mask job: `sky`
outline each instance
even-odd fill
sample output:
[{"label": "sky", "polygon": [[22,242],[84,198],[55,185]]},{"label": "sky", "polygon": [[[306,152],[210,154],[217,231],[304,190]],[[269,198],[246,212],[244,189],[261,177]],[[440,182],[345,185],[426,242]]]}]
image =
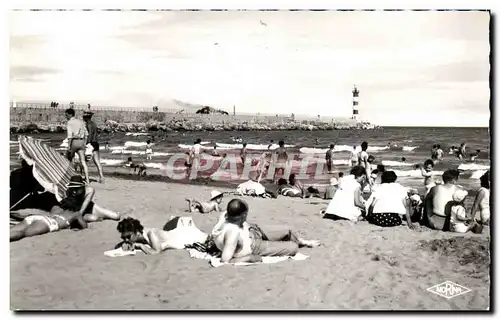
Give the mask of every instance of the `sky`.
[{"label": "sky", "polygon": [[246,11],[212,12],[208,11],[123,11],[119,12],[101,11],[14,11],[9,13],[10,53],[10,99],[17,101],[53,101],[128,107],[170,107],[174,99],[193,104],[202,104],[231,111],[234,104],[238,113],[303,114],[348,117],[352,114],[352,90],[354,83],[360,91],[359,107],[361,119],[380,125],[421,126],[489,126],[489,70],[489,12],[439,12],[433,11],[373,12],[309,11],[296,12]]}]

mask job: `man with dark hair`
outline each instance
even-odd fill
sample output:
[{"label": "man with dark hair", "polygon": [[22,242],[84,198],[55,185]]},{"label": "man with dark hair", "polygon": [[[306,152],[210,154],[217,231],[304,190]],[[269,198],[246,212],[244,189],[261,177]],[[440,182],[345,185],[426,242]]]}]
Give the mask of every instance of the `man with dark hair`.
[{"label": "man with dark hair", "polygon": [[67,157],[71,162],[77,153],[84,172],[86,184],[90,184],[89,178],[88,167],[86,161],[85,155],[85,151],[88,133],[85,123],[81,120],[75,117],[75,110],[71,108],[65,110],[65,115],[68,121],[67,124],[67,134],[68,144]]},{"label": "man with dark hair", "polygon": [[442,176],[443,183],[431,188],[425,199],[423,223],[429,227],[436,230],[442,230],[446,231],[448,226],[446,226],[447,214],[446,210],[447,204],[453,200],[453,194],[461,188],[456,185],[460,174],[458,170],[450,169],[444,172]]},{"label": "man with dark hair", "polygon": [[367,182],[371,184],[372,184],[372,182],[370,178],[371,174],[371,168],[370,159],[374,160],[374,157],[370,158],[370,157],[367,152],[368,146],[368,144],[365,140],[361,145],[361,151],[359,155],[359,159],[358,161],[359,165],[365,169],[365,174],[367,178]]},{"label": "man with dark hair", "polygon": [[100,146],[98,140],[98,128],[95,122],[92,120],[93,112],[89,111],[85,111],[83,117],[83,119],[86,124],[86,127],[89,135],[88,136],[87,143],[93,146],[92,156],[94,163],[98,170],[99,178],[99,182],[102,183],[104,182],[103,170],[100,161],[100,151],[99,153]]},{"label": "man with dark hair", "polygon": [[333,154],[335,145],[334,144],[330,144],[329,148],[326,152],[325,157],[328,173],[332,173],[333,161]]}]

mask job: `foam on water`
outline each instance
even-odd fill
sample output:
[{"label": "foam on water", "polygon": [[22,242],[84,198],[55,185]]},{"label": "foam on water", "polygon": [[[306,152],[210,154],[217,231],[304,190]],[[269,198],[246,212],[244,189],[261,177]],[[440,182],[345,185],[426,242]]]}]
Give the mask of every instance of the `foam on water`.
[{"label": "foam on water", "polygon": [[463,171],[472,170],[489,170],[491,166],[479,164],[473,163],[463,163],[458,166],[458,170],[465,170]]},{"label": "foam on water", "polygon": [[[398,177],[422,177],[422,174],[420,169],[415,169],[417,170],[394,170],[394,171]],[[434,175],[435,176],[439,176],[443,174],[443,171],[433,171]]]},{"label": "foam on water", "polygon": [[[147,144],[147,142],[138,142],[130,141],[126,141],[124,144],[125,148],[134,147],[145,147]],[[150,144],[153,145],[154,145],[154,143]]]},{"label": "foam on water", "polygon": [[[218,149],[239,149],[243,148],[243,144],[234,144],[216,143]],[[259,150],[263,151],[268,150],[269,145],[263,144],[247,144],[246,148],[249,150]],[[274,150],[280,147],[279,146],[278,144],[272,144],[269,148],[269,150]],[[293,145],[285,145],[286,148],[291,148],[296,147]]]},{"label": "foam on water", "polygon": [[124,135],[129,136],[146,136],[150,134],[146,132],[138,132],[134,133],[130,132],[128,132]]},{"label": "foam on water", "polygon": [[414,164],[410,163],[402,162],[398,161],[384,160],[381,162],[384,166],[397,167],[405,167],[414,166]]},{"label": "foam on water", "polygon": [[[121,148],[123,149],[118,149],[112,150],[111,154],[117,154],[144,155],[146,154],[145,151],[132,150],[128,150]],[[165,156],[171,155],[171,153],[159,152],[154,152],[152,155],[152,157]]]},{"label": "foam on water", "polygon": [[109,159],[101,158],[100,161],[101,164],[109,166],[113,166],[120,165],[125,163],[126,162],[120,159]]},{"label": "foam on water", "polygon": [[[368,146],[368,152],[377,152],[389,150],[393,150],[412,151],[419,147],[413,146],[405,146],[401,147],[395,146],[390,147],[388,146]],[[326,153],[329,148],[302,147],[298,150],[302,153],[308,153],[312,154],[321,153]],[[354,147],[347,145],[335,145],[334,152],[352,152]],[[360,152],[362,148],[356,146],[356,151]]]}]

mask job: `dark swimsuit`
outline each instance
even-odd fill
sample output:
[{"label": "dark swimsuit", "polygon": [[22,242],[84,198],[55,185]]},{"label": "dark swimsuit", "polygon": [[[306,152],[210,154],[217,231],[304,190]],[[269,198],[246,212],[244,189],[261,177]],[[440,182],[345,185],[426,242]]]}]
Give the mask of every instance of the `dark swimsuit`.
[{"label": "dark swimsuit", "polygon": [[[76,212],[80,210],[82,206],[85,199],[85,192],[80,193],[75,190],[68,189],[67,196],[61,201],[59,205],[62,209]],[[84,214],[88,213],[92,213],[94,205],[93,201],[91,201],[85,210]]]}]

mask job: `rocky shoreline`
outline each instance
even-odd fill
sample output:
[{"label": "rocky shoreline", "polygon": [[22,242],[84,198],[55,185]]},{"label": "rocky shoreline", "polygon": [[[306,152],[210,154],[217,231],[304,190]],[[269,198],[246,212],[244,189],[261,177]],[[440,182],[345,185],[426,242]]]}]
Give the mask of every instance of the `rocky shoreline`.
[{"label": "rocky shoreline", "polygon": [[[305,124],[292,121],[288,122],[278,122],[273,124],[265,123],[236,123],[214,124],[209,122],[205,123],[198,123],[180,120],[174,120],[167,122],[126,123],[119,123],[112,120],[108,120],[103,123],[98,123],[98,127],[101,132],[153,132],[157,131],[172,132],[181,132],[192,131],[196,132],[205,131],[290,131],[294,130],[309,131],[344,130],[366,130],[375,129],[379,127],[366,123],[347,124],[343,123],[323,123]],[[38,124],[32,123],[22,123],[10,122],[10,133],[59,133],[67,131],[64,123],[55,124],[45,123]]]}]

